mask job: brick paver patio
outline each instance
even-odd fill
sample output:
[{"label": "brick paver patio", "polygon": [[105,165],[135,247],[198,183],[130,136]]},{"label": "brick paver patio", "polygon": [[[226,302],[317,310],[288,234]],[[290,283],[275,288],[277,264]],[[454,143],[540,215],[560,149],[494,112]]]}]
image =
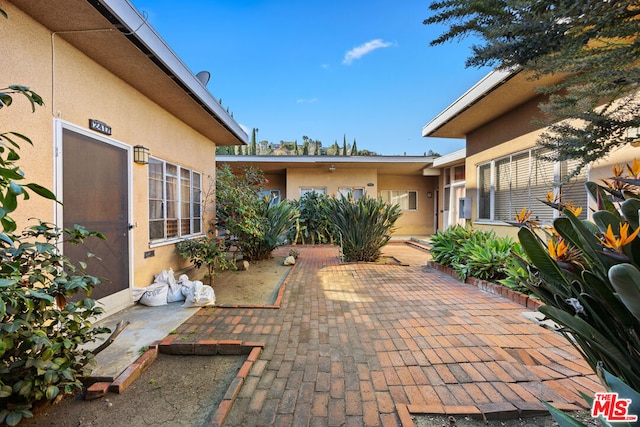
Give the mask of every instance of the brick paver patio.
[{"label": "brick paver patio", "polygon": [[[511,301],[458,282],[438,271],[421,265],[340,264],[337,248],[327,246],[301,247],[298,264],[289,276],[279,309],[247,308],[204,308],[181,326],[168,340],[183,344],[217,341],[239,340],[245,343],[262,343],[263,350],[231,398],[232,405],[224,426],[376,426],[413,425],[409,413],[469,414],[484,415],[489,418],[524,415],[544,411],[540,398],[565,409],[580,409],[584,404],[578,389],[590,395],[601,388],[590,368],[563,337],[520,316],[527,309]],[[407,244],[408,258],[415,255]]]}]

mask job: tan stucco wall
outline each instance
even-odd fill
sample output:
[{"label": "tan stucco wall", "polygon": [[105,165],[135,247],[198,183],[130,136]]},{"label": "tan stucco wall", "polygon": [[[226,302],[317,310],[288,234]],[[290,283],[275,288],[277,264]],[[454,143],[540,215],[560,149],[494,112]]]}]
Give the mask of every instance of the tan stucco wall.
[{"label": "tan stucco wall", "polygon": [[[287,199],[292,200],[298,200],[300,197],[300,189],[303,187],[326,187],[328,195],[333,196],[338,195],[338,188],[343,187],[361,187],[365,189],[365,194],[371,197],[377,197],[378,192],[377,185],[377,171],[375,168],[365,169],[348,169],[343,167],[337,166],[335,172],[329,172],[327,168],[289,168],[287,171],[286,194]],[[370,182],[374,186],[367,186]]]},{"label": "tan stucco wall", "polygon": [[[152,156],[202,173],[203,193],[207,192],[211,176],[215,177],[215,144],[162,109],[133,88],[72,47],[59,37],[55,35],[55,69],[52,69],[51,32],[8,4],[9,20],[0,24],[0,36],[3,41],[3,59],[0,63],[0,74],[3,85],[17,83],[28,85],[44,98],[45,106],[30,115],[27,103],[16,98],[16,105],[0,111],[3,116],[3,130],[13,130],[24,133],[34,140],[34,148],[28,147],[21,151],[21,163],[29,181],[54,189],[56,184],[53,174],[54,120],[58,118],[86,130],[90,118],[105,122],[112,127],[113,133],[110,138],[130,146],[140,144],[149,148]],[[174,245],[154,246],[155,256],[145,259],[142,254],[150,249],[148,235],[148,166],[133,164],[133,224],[138,224],[133,230],[133,246],[134,286],[145,286],[151,283],[153,274],[170,267],[176,270],[189,265],[176,254]],[[35,214],[48,221],[53,220],[54,204],[38,197],[34,197],[23,205],[16,217],[23,225],[25,219]],[[203,225],[204,232],[209,228],[206,218]],[[52,75],[55,80],[55,89],[52,93]]]},{"label": "tan stucco wall", "polygon": [[[409,176],[403,175],[380,175],[378,178],[378,194],[384,190],[398,190],[417,191],[418,210],[414,211],[403,211],[402,215],[396,223],[396,229],[394,234],[403,235],[428,235],[434,233],[434,208],[435,192],[438,177]],[[427,197],[427,193],[431,193],[431,197]]]}]

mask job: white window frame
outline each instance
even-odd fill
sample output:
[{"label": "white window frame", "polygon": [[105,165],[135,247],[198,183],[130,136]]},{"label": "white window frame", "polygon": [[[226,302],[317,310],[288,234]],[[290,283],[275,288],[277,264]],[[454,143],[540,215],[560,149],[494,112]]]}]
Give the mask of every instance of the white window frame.
[{"label": "white window frame", "polygon": [[[506,220],[513,220],[516,214],[523,208],[528,208],[533,214],[532,219],[542,223],[549,223],[561,215],[558,211],[550,207],[546,207],[540,200],[544,200],[547,194],[532,194],[532,181],[539,177],[537,170],[538,162],[543,163],[537,160],[537,152],[541,148],[533,148],[526,150],[520,151],[485,162],[476,165],[477,190],[476,223],[504,223],[505,219],[497,218],[496,208],[498,177],[498,169],[496,165],[506,160],[509,162],[509,185],[507,197],[509,201],[509,210],[511,217]],[[583,197],[582,204],[578,200],[578,205],[584,208],[580,218],[587,216],[588,197],[587,191],[583,186],[588,179],[588,168],[585,168],[578,178],[567,184],[557,186],[563,177],[562,173],[572,161],[561,161],[548,166],[553,176],[549,176],[552,181],[546,191],[551,191],[556,195],[561,194],[564,188],[571,185],[571,193]],[[528,154],[529,158],[528,165],[527,203],[519,203],[516,207],[513,201],[515,189],[510,188],[514,178],[513,174],[514,160],[524,154]],[[484,186],[481,170],[489,166],[489,218],[481,217],[481,200]],[[536,217],[536,211],[540,212],[541,210],[548,211],[545,216],[550,219],[543,219]],[[575,185],[582,186],[583,190],[575,191]]]},{"label": "white window frame", "polygon": [[[160,165],[162,171],[161,180],[161,193],[160,198],[153,198],[149,187],[148,200],[149,205],[148,217],[149,223],[148,227],[150,247],[173,243],[183,239],[204,236],[203,228],[202,193],[202,173],[152,156],[149,161],[148,186],[152,183],[151,169],[153,164]],[[176,194],[171,196],[175,205],[175,218],[168,218],[168,203],[169,191],[167,167],[175,167],[175,190]],[[151,225],[155,222],[162,222],[162,237],[152,237]],[[168,224],[169,220],[176,221],[176,235],[168,237]],[[159,218],[152,218],[153,209],[152,202],[160,203]],[[183,173],[188,174],[188,189],[183,188]],[[183,233],[182,226],[185,220],[189,221],[188,233]],[[187,199],[189,214],[183,213],[183,205]],[[190,194],[183,194],[186,190]]]},{"label": "white window frame", "polygon": [[[348,197],[350,193],[352,195],[354,200],[358,200],[366,194],[365,192],[365,188],[363,187],[359,187],[341,186],[343,187],[338,187],[338,194],[347,197]],[[356,194],[358,191],[362,193],[360,195]]]},{"label": "white window frame", "polygon": [[274,189],[272,190],[266,189],[260,191],[259,194],[262,197],[269,197],[270,199],[270,203],[277,203],[281,201],[280,196],[281,194],[279,189]]},{"label": "white window frame", "polygon": [[303,187],[300,187],[300,197],[302,197],[307,193],[311,192],[315,192],[319,194],[327,194],[327,188],[325,187],[318,187],[307,186]]},{"label": "white window frame", "polygon": [[[386,202],[392,204],[398,204],[403,211],[410,212],[417,212],[419,207],[418,192],[417,190],[380,190],[380,197]],[[393,200],[397,200],[406,195],[407,197],[407,209],[402,208],[402,204],[396,202]],[[411,200],[410,193],[415,193],[415,208],[412,209],[410,205],[409,200]],[[392,194],[394,193],[399,193],[396,195]]]}]

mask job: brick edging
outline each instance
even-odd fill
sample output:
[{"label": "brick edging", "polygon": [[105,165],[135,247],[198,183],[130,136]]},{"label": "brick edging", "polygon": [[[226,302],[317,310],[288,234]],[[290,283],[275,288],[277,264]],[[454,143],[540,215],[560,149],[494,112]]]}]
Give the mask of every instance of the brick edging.
[{"label": "brick edging", "polygon": [[[513,290],[506,286],[483,280],[471,277],[469,277],[462,283],[464,283],[474,286],[483,291],[507,298],[523,306],[532,310],[537,310],[543,304],[539,299],[531,298],[527,295]],[[437,263],[433,261],[428,261],[427,266],[438,270],[448,275],[461,282],[462,281],[458,274],[451,268]]]}]

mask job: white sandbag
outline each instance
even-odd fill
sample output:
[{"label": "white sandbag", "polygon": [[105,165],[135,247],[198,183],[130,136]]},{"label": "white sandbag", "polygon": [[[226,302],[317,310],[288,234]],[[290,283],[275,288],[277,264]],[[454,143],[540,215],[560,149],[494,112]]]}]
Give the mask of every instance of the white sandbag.
[{"label": "white sandbag", "polygon": [[201,307],[211,305],[215,305],[215,294],[213,288],[207,285],[203,285],[201,281],[194,281],[185,286],[183,281],[183,291],[185,294],[185,302],[181,307]]},{"label": "white sandbag", "polygon": [[145,291],[142,295],[139,300],[140,303],[147,306],[159,306],[167,304],[167,297],[169,286],[165,283],[156,282],[152,284],[145,288],[144,287]]},{"label": "white sandbag", "polygon": [[147,288],[145,287],[133,287],[132,290],[133,301],[136,302],[140,300],[143,295],[147,290]]},{"label": "white sandbag", "polygon": [[289,256],[284,259],[283,264],[285,266],[290,266],[295,264],[295,259],[293,256]]},{"label": "white sandbag", "polygon": [[163,283],[168,286],[167,299],[167,303],[176,302],[184,300],[184,296],[182,293],[181,285],[176,281],[174,272],[172,268],[169,268],[169,270],[164,270],[160,273],[155,276],[154,283]]}]

